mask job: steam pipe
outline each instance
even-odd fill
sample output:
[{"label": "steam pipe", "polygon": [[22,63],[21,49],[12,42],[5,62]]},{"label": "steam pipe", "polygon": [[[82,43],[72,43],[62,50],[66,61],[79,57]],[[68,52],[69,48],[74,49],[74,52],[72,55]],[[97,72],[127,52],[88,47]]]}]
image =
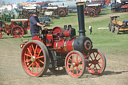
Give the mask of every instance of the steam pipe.
[{"label": "steam pipe", "polygon": [[85,31],[84,18],[84,8],[85,2],[78,2],[76,3],[77,7],[78,18],[79,28],[79,37],[83,37],[84,36],[85,38],[86,34],[85,36]]}]

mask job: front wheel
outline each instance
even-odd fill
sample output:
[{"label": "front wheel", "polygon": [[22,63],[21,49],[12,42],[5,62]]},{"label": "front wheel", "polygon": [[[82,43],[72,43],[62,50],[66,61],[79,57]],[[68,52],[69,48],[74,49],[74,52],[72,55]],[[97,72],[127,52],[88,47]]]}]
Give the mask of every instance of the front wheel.
[{"label": "front wheel", "polygon": [[115,30],[115,26],[111,26],[111,32],[114,32]]},{"label": "front wheel", "polygon": [[118,34],[119,34],[119,27],[116,27],[115,25],[115,33]]},{"label": "front wheel", "polygon": [[72,51],[68,53],[65,60],[65,65],[66,71],[70,76],[75,77],[80,77],[84,74],[85,68],[85,59],[82,53],[78,51]]},{"label": "front wheel", "polygon": [[106,67],[106,59],[104,55],[101,51],[96,49],[92,49],[88,54],[88,60],[90,60],[86,63],[87,65],[87,71],[92,74],[102,74],[104,71]]}]

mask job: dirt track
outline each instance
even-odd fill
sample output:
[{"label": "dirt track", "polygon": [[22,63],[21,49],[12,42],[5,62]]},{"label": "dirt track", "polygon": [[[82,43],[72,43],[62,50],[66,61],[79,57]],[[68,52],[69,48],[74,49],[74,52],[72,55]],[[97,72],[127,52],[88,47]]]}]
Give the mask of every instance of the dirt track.
[{"label": "dirt track", "polygon": [[128,66],[127,61],[128,63],[128,58],[127,54],[123,54],[128,52],[128,50],[120,53],[115,52],[111,52],[111,50],[107,51],[103,51],[104,55],[105,54],[107,62],[107,66],[105,71],[102,75],[98,76],[97,75],[93,75],[86,73],[81,77],[83,78],[73,78],[66,74],[62,75],[55,75],[48,71],[47,74],[42,77],[31,77],[26,74],[23,69],[21,63],[21,57],[20,59],[21,51],[20,46],[19,46],[21,42],[20,41],[16,41],[16,39],[9,37],[3,36],[7,38],[3,39],[0,39],[0,85],[128,85]]}]

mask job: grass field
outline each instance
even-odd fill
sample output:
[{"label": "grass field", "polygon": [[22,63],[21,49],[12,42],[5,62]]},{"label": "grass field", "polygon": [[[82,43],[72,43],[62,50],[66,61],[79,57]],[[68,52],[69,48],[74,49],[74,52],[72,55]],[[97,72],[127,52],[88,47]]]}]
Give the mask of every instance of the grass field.
[{"label": "grass field", "polygon": [[[118,49],[120,53],[121,49],[123,50],[125,49],[126,51],[128,47],[127,42],[128,36],[127,32],[119,34],[119,35],[114,34],[116,33],[111,33],[108,29],[108,25],[110,21],[109,15],[111,15],[111,11],[106,9],[101,12],[101,15],[98,16],[93,18],[86,16],[85,17],[85,22],[86,36],[88,36],[93,42],[94,48],[101,48],[99,49],[108,51],[112,50],[116,50]],[[72,25],[72,27],[76,29],[77,36],[78,34],[79,36],[78,29],[79,29],[78,24],[78,20],[77,13],[71,13],[66,17],[62,17],[59,19],[52,19],[52,21],[50,27],[46,27],[49,28],[53,28],[55,26],[59,26],[63,28],[63,25]],[[120,16],[119,20],[128,20],[128,15],[122,15],[124,16]],[[91,36],[89,33],[89,28],[88,30],[89,25],[92,25],[93,28],[93,32]],[[98,18],[103,16],[109,14],[106,18],[104,18],[101,20],[98,19]],[[25,39],[31,39],[31,37],[24,37],[26,38],[22,38]],[[99,28],[107,28],[105,29],[97,29]],[[96,21],[94,21],[91,19],[96,19]],[[30,36],[30,34],[29,34],[25,36]],[[19,38],[18,40],[20,40]]]},{"label": "grass field", "polygon": [[[106,9],[103,9],[99,16],[95,17],[93,17],[85,16],[85,22],[86,36],[88,36],[92,40],[94,48],[98,48],[105,51],[109,51],[111,52],[115,50],[119,52],[118,53],[122,52],[125,53],[124,50],[128,51],[127,38],[128,40],[128,34],[127,34],[128,32],[122,33],[121,33],[118,35],[114,34],[116,33],[111,33],[108,29],[108,24],[110,21],[109,15],[113,15],[110,10]],[[72,27],[76,29],[77,36],[78,34],[79,36],[78,29],[79,29],[78,24],[78,20],[77,13],[69,13],[67,17],[61,17],[58,19],[53,19],[52,18],[50,27],[46,27],[49,28],[53,28],[55,26],[59,26],[63,28],[64,25],[72,25]],[[26,35],[24,35],[24,38],[20,39],[15,39],[14,37],[15,42],[16,42],[20,43],[22,39],[23,40],[31,40],[30,32]],[[117,19],[122,20],[128,20],[128,15],[127,14],[125,15],[121,16]],[[91,36],[89,33],[89,28],[88,30],[89,25],[92,25],[93,31]],[[106,28],[104,29],[97,29],[99,28]],[[100,18],[104,16],[105,16],[104,18]],[[11,40],[13,39],[8,39]],[[9,24],[8,22],[7,24]],[[11,35],[10,37],[12,37]],[[107,15],[109,16],[106,16]]]},{"label": "grass field", "polygon": [[[128,40],[128,34],[127,34],[128,32],[122,33],[118,35],[114,34],[116,33],[111,33],[108,29],[108,24],[110,21],[110,20],[109,16],[112,15],[113,15],[110,10],[106,9],[103,9],[99,16],[92,18],[94,17],[85,16],[85,22],[86,36],[90,38],[91,38],[91,39],[93,43],[94,48],[98,48],[105,51],[109,51],[111,52],[115,50],[117,50],[119,54],[121,52],[125,53],[124,50],[127,50],[128,52],[127,38]],[[55,26],[59,26],[63,28],[64,25],[72,25],[72,27],[76,29],[77,36],[78,35],[79,35],[78,31],[79,27],[78,26],[78,20],[77,13],[69,13],[67,17],[61,17],[58,19],[53,19],[52,18],[50,27],[46,27],[49,28],[53,28]],[[26,35],[24,35],[24,38],[20,39],[14,39],[16,43],[17,42],[20,43],[22,39],[23,40],[31,40],[30,32]],[[117,19],[122,20],[128,20],[128,15],[127,14],[125,15],[121,16]],[[92,25],[93,31],[91,36],[89,33],[89,28],[88,30],[89,25]],[[105,17],[106,18],[99,19],[97,19],[104,16],[105,15],[109,15]],[[106,28],[104,29],[97,29],[99,28]]]}]

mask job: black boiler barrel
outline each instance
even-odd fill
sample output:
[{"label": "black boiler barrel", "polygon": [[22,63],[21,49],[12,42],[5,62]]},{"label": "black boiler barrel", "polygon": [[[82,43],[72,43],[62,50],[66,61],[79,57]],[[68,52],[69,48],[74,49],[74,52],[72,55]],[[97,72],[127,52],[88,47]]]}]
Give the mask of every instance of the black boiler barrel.
[{"label": "black boiler barrel", "polygon": [[77,7],[78,18],[79,28],[79,37],[87,36],[85,35],[85,31],[84,18],[84,8],[85,2],[78,2],[76,3]]}]

